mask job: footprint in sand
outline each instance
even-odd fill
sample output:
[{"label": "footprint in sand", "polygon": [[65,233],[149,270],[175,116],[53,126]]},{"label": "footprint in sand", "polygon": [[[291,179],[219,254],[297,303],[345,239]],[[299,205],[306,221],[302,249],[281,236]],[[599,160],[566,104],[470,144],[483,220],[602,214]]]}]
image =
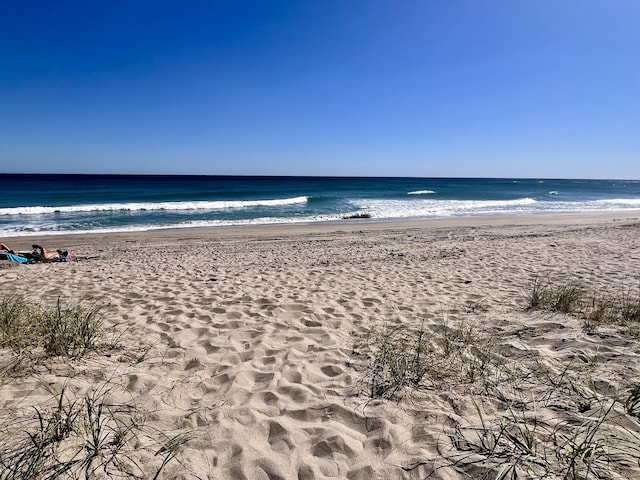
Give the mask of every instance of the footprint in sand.
[{"label": "footprint in sand", "polygon": [[288,431],[279,423],[275,421],[270,421],[269,425],[268,442],[272,450],[282,453],[286,453],[295,448],[295,446]]},{"label": "footprint in sand", "polygon": [[335,365],[326,365],[320,368],[323,374],[329,377],[333,377],[337,376],[341,374],[343,370],[339,367]]}]

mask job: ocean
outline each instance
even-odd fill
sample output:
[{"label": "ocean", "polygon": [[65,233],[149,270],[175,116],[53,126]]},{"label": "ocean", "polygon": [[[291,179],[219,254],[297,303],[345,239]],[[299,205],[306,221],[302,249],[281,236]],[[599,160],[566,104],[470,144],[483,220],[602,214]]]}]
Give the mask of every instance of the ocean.
[{"label": "ocean", "polygon": [[368,217],[368,221],[419,218],[436,218],[569,212],[621,211],[640,209],[640,180],[484,179],[456,178],[395,178],[190,176],[102,175],[21,175],[5,174],[0,176],[0,237],[49,234],[143,231],[155,229],[355,221],[347,217]]}]

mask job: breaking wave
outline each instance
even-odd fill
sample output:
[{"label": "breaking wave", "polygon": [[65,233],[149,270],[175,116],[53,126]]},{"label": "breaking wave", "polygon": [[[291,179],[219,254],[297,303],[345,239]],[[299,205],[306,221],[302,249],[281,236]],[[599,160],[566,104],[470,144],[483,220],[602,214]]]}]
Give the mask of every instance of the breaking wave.
[{"label": "breaking wave", "polygon": [[26,206],[6,208],[0,208],[0,215],[42,215],[60,213],[101,212],[134,211],[176,211],[199,210],[213,210],[236,209],[252,207],[274,207],[306,203],[310,197],[304,196],[290,198],[261,200],[225,201],[187,201],[175,202],[119,203],[96,204],[57,206]]},{"label": "breaking wave", "polygon": [[433,194],[437,193],[433,190],[419,190],[410,192],[406,193],[409,195],[420,195]]}]

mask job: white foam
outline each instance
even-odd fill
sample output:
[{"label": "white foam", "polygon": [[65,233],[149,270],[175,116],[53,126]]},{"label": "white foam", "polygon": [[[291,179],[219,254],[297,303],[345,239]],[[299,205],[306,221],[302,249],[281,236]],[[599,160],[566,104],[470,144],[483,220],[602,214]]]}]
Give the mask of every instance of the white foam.
[{"label": "white foam", "polygon": [[109,211],[162,211],[209,210],[236,209],[241,208],[267,206],[283,206],[308,202],[308,196],[300,196],[291,198],[259,200],[233,201],[201,201],[179,202],[117,203],[57,206],[28,206],[5,208],[0,208],[0,215],[38,215],[60,213],[69,213]]},{"label": "white foam", "polygon": [[342,215],[314,215],[316,216],[294,217],[264,217],[248,219],[226,220],[199,220],[160,225],[156,224],[144,224],[90,229],[68,230],[35,229],[21,230],[0,229],[0,237],[13,237],[43,235],[66,235],[94,233],[98,234],[103,233],[119,233],[188,228],[228,227],[233,226],[268,225],[285,224],[305,224],[325,222],[332,222],[342,220]]},{"label": "white foam", "polygon": [[510,200],[487,200],[483,201],[461,200],[436,200],[426,199],[404,200],[381,200],[365,199],[351,202],[356,208],[370,214],[375,218],[398,218],[421,217],[442,217],[472,215],[484,215],[502,213],[521,213],[525,211],[532,211],[537,203],[535,199],[529,198]]},{"label": "white foam", "polygon": [[[350,201],[353,210],[327,215],[309,215],[296,217],[286,216],[279,217],[275,216],[230,220],[212,219],[194,220],[164,224],[144,224],[98,228],[81,228],[77,230],[57,230],[64,225],[58,223],[55,218],[20,218],[19,225],[5,225],[0,230],[0,237],[9,236],[58,235],[89,233],[130,232],[182,228],[220,227],[231,226],[283,224],[298,224],[340,221],[350,214],[368,214],[373,221],[377,220],[407,218],[431,218],[542,213],[640,210],[640,199],[612,199],[577,202],[540,201],[530,198],[523,198],[511,200],[487,200],[483,201],[463,200],[438,200],[431,198],[413,198],[404,200],[388,200],[362,199]],[[266,202],[270,205],[289,204],[306,201],[307,197],[294,197],[296,198],[270,201],[243,202],[233,202],[237,207],[258,203],[262,205]],[[207,202],[219,204],[223,202]]]},{"label": "white foam", "polygon": [[636,198],[632,199],[626,198],[621,198],[619,199],[608,199],[596,200],[595,203],[605,205],[609,205],[622,207],[629,208],[640,208],[640,199]]},{"label": "white foam", "polygon": [[420,195],[431,194],[435,194],[436,192],[432,190],[418,190],[416,191],[409,192],[406,194],[411,195]]}]

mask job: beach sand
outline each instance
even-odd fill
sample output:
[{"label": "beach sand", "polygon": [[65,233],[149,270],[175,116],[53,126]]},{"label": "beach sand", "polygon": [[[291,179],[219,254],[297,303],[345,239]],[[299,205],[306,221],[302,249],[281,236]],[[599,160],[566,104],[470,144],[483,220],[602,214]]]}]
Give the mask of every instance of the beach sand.
[{"label": "beach sand", "polygon": [[[638,455],[640,433],[637,411],[623,404],[640,373],[640,346],[635,331],[628,326],[606,325],[587,331],[580,316],[525,308],[536,277],[566,284],[578,281],[586,290],[614,295],[638,290],[640,278],[640,219],[631,213],[375,223],[356,221],[330,225],[178,230],[138,233],[2,239],[15,249],[29,248],[32,242],[91,256],[75,262],[26,265],[0,270],[0,287],[5,294],[20,293],[42,302],[55,303],[57,299],[102,304],[106,324],[116,326],[118,347],[98,350],[78,359],[53,358],[12,371],[5,370],[14,357],[6,351],[0,355],[5,369],[0,387],[0,410],[5,431],[12,419],[33,417],[32,405],[44,410],[64,387],[69,398],[82,398],[98,388],[111,405],[127,406],[145,434],[123,449],[148,472],[156,471],[162,460],[152,443],[185,434],[175,457],[165,467],[160,478],[245,479],[310,479],[491,478],[516,464],[520,478],[563,478],[571,468],[571,453],[588,440],[590,420],[606,417],[607,424],[590,439],[600,449],[621,449],[601,455],[595,447],[588,456],[594,470],[606,468],[612,478],[640,478]],[[421,330],[431,339],[431,366],[417,390],[408,385],[383,398],[371,394],[379,333],[402,325]],[[510,437],[533,440],[523,447]],[[588,461],[577,466],[587,473]]]}]

